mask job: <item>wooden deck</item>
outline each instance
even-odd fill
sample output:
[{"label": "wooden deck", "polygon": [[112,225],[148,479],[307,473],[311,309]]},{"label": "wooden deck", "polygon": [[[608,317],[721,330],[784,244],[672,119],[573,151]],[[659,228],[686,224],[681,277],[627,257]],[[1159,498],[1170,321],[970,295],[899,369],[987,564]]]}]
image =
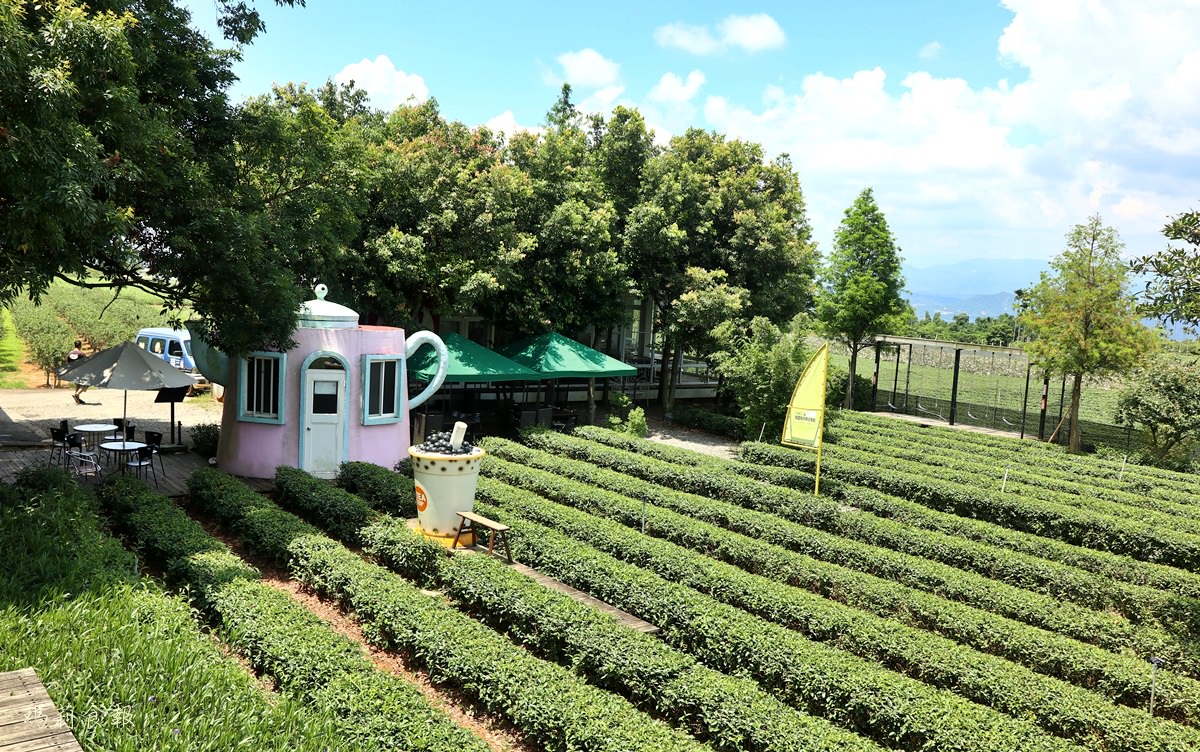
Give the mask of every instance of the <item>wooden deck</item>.
[{"label": "wooden deck", "polygon": [[43,685],[31,667],[17,671],[0,673],[0,752],[39,752],[45,750],[58,750],[62,752],[82,752],[82,747],[78,743],[50,699]]},{"label": "wooden deck", "polygon": [[[654,625],[595,598],[556,579],[542,573],[526,565],[519,563],[508,564],[501,554],[494,552],[493,556],[519,572],[548,588],[564,594],[573,599],[609,615],[622,625],[640,632],[651,634],[657,633],[660,628]],[[479,544],[465,547],[461,546],[453,551],[456,553],[475,553],[487,555],[486,547]]]},{"label": "wooden deck", "polygon": [[[158,481],[157,490],[165,496],[174,498],[187,496],[186,480],[197,469],[207,466],[207,460],[200,455],[189,451],[172,453],[166,452],[161,454],[162,468],[155,459],[155,469]],[[35,447],[5,448],[0,454],[0,482],[11,483],[21,470],[31,467],[45,467],[49,462],[50,448],[46,447]],[[265,492],[273,491],[273,482],[269,479],[242,479],[256,491]],[[121,473],[121,468],[115,464],[107,467],[106,476]],[[150,474],[146,480],[153,488],[155,474]],[[88,485],[94,482],[90,479],[82,479],[80,484]]]}]

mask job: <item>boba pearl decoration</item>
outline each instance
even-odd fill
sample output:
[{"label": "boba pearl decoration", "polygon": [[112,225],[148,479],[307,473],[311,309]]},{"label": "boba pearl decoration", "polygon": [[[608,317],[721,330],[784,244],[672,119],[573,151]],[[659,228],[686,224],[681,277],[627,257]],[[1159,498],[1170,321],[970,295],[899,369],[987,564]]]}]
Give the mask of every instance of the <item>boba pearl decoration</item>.
[{"label": "boba pearl decoration", "polygon": [[425,438],[424,442],[416,446],[417,450],[422,452],[458,456],[471,454],[476,450],[473,444],[465,440],[456,448],[452,446],[451,439],[452,434],[448,431],[434,432]]}]

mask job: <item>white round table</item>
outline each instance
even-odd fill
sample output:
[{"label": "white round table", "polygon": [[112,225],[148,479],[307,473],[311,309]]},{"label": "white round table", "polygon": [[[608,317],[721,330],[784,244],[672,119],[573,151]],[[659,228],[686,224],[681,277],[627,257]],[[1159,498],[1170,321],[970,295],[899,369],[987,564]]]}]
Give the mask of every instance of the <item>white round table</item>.
[{"label": "white round table", "polygon": [[120,461],[122,473],[124,473],[127,461],[125,457],[148,445],[144,443],[135,441],[110,441],[101,443],[99,447],[102,451],[111,452],[118,456],[118,461]]},{"label": "white round table", "polygon": [[98,423],[94,424],[83,424],[74,426],[73,431],[80,433],[85,434],[84,444],[91,448],[95,447],[98,436],[114,433],[118,430],[116,424]]}]

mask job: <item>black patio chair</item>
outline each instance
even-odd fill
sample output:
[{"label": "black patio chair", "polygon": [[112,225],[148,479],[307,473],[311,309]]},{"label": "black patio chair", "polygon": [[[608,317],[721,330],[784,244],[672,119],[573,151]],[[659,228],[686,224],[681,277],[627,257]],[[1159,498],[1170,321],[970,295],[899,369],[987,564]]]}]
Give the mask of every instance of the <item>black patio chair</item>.
[{"label": "black patio chair", "polygon": [[148,430],[144,432],[145,442],[152,450],[153,455],[158,456],[160,470],[165,473],[161,452],[161,446],[163,439],[163,434],[160,432]]},{"label": "black patio chair", "polygon": [[155,487],[158,487],[157,473],[154,468],[154,456],[152,447],[148,446],[144,446],[137,449],[132,459],[128,461],[126,467],[134,471],[135,475],[140,479],[145,480],[148,474],[153,474]]}]

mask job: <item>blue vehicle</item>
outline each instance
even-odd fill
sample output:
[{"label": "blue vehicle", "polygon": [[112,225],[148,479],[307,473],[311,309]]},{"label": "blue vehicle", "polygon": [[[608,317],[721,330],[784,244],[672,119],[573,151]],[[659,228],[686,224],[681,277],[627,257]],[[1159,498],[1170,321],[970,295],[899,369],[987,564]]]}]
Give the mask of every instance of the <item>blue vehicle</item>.
[{"label": "blue vehicle", "polygon": [[192,375],[197,381],[197,386],[207,385],[207,381],[198,370],[192,352],[191,334],[186,330],[161,327],[139,329],[134,339],[139,346],[174,366]]}]

